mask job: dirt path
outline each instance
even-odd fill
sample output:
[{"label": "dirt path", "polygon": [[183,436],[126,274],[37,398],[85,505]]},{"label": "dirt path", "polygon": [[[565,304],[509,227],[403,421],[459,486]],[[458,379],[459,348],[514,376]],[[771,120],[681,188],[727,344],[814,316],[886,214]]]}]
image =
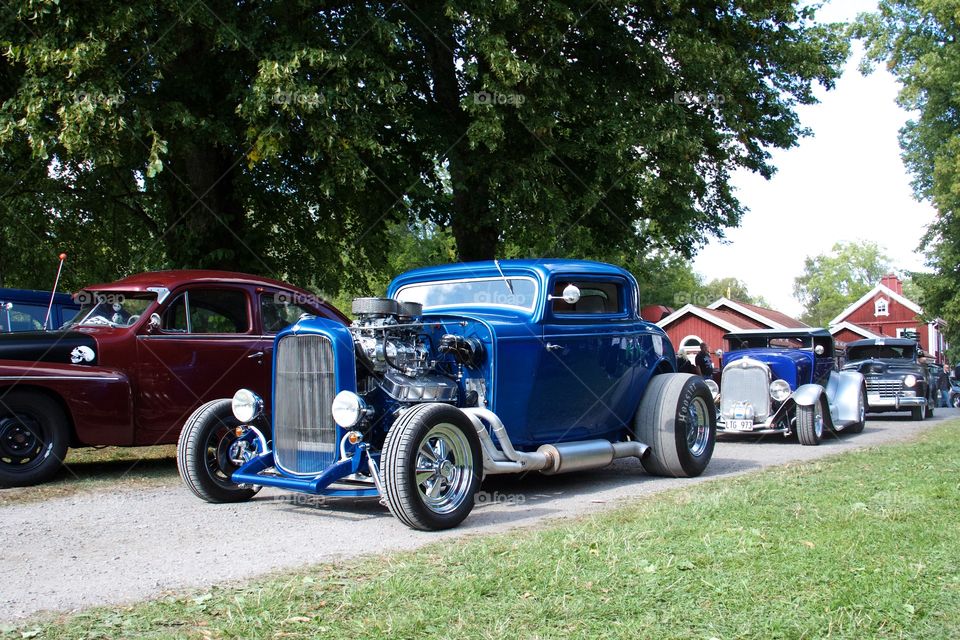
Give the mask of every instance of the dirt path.
[{"label": "dirt path", "polygon": [[[95,492],[0,508],[0,620],[14,621],[45,611],[69,611],[99,605],[130,602],[155,596],[166,590],[221,584],[276,570],[375,552],[411,549],[440,539],[534,525],[547,519],[572,517],[612,506],[638,495],[657,492],[698,481],[656,478],[645,475],[636,460],[626,460],[599,471],[564,476],[491,479],[483,486],[482,501],[459,529],[438,534],[410,531],[373,500],[327,500],[266,489],[252,502],[236,505],[212,505],[199,501],[183,487]],[[939,409],[935,419],[917,423],[885,416],[869,422],[863,434],[828,439],[820,447],[804,447],[781,438],[767,438],[761,441],[721,441],[703,481],[789,462],[809,460],[864,447],[907,439],[947,418],[960,416],[960,410]]]}]

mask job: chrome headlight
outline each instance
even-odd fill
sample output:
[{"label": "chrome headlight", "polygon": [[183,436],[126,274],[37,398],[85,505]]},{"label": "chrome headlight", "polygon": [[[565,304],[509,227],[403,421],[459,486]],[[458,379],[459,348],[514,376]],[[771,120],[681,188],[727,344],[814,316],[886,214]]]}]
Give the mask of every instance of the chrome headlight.
[{"label": "chrome headlight", "polygon": [[356,394],[350,391],[345,390],[338,393],[333,400],[331,407],[332,416],[337,424],[345,429],[349,429],[358,424],[367,411],[366,403]]},{"label": "chrome headlight", "polygon": [[903,383],[905,387],[912,388],[917,383],[917,379],[913,374],[908,374],[903,378]]},{"label": "chrome headlight", "polygon": [[263,401],[257,394],[250,390],[246,389],[240,389],[234,395],[232,401],[232,411],[237,420],[243,423],[248,423],[259,417],[263,410]]},{"label": "chrome headlight", "polygon": [[790,396],[791,392],[789,384],[784,379],[778,379],[771,382],[769,389],[770,395],[773,400],[778,402],[782,402]]}]

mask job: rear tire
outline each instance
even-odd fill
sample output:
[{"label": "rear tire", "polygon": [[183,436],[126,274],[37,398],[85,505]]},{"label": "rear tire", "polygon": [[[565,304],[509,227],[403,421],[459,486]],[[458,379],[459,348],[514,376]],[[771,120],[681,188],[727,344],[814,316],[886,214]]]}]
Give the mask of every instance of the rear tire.
[{"label": "rear tire", "polygon": [[812,406],[797,406],[797,431],[798,439],[802,445],[813,446],[819,445],[822,439],[824,431],[824,422],[822,404],[819,398]]},{"label": "rear tire", "polygon": [[929,400],[925,410],[924,418],[930,418],[934,417],[934,406]]},{"label": "rear tire", "polygon": [[700,475],[709,463],[716,443],[716,410],[710,390],[698,375],[665,373],[656,375],[650,380],[634,419],[633,432],[637,440],[651,447],[650,455],[641,461],[647,472],[654,475],[672,477],[692,477]]},{"label": "rear tire", "polygon": [[473,509],[475,497],[481,482],[483,467],[480,442],[472,422],[460,410],[445,404],[423,404],[412,408],[402,415],[388,431],[382,452],[381,469],[384,490],[390,511],[407,526],[419,530],[441,530],[458,526]]},{"label": "rear tire", "polygon": [[247,501],[258,492],[259,488],[242,487],[231,480],[232,473],[239,467],[230,460],[228,453],[230,445],[236,440],[235,429],[241,423],[233,416],[231,399],[222,399],[209,402],[201,406],[189,417],[182,430],[177,444],[177,463],[179,474],[189,489],[200,498],[212,503],[233,503]]}]

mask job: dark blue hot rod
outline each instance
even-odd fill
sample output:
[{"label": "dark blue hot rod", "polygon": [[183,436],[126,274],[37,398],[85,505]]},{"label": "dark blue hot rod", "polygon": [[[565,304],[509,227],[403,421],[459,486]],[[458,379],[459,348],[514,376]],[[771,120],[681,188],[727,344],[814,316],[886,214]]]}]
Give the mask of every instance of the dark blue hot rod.
[{"label": "dark blue hot rod", "polygon": [[618,458],[637,457],[650,474],[694,477],[703,472],[713,454],[717,420],[710,388],[697,376],[675,373],[676,353],[663,331],[640,318],[638,282],[625,270],[596,262],[557,260],[515,260],[450,265],[413,270],[394,279],[385,298],[357,298],[353,303],[354,322],[350,327],[309,316],[278,334],[275,342],[272,417],[263,416],[263,401],[247,389],[199,408],[184,426],[178,447],[178,468],[189,489],[209,502],[244,501],[266,486],[333,496],[379,496],[397,518],[412,528],[428,530],[456,527],[470,512],[483,475],[537,471],[549,474],[603,467]]},{"label": "dark blue hot rod", "polygon": [[826,430],[860,432],[865,424],[866,390],[863,376],[856,372],[837,370],[833,336],[825,329],[750,330],[727,334],[725,338],[730,350],[724,354],[719,401],[718,431],[761,434],[778,433],[788,437],[795,432],[803,445],[818,445]]}]

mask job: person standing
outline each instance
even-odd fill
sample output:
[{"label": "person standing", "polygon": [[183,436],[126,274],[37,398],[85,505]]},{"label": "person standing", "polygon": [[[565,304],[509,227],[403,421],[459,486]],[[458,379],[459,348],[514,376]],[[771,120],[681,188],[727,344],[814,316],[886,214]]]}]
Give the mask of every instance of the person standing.
[{"label": "person standing", "polygon": [[706,379],[713,379],[714,367],[706,341],[700,343],[700,350],[697,355],[695,360],[698,371],[701,376]]},{"label": "person standing", "polygon": [[940,393],[941,407],[949,407],[949,393],[951,388],[950,379],[950,370],[948,365],[944,364],[941,372],[938,378],[938,383],[937,387]]}]

